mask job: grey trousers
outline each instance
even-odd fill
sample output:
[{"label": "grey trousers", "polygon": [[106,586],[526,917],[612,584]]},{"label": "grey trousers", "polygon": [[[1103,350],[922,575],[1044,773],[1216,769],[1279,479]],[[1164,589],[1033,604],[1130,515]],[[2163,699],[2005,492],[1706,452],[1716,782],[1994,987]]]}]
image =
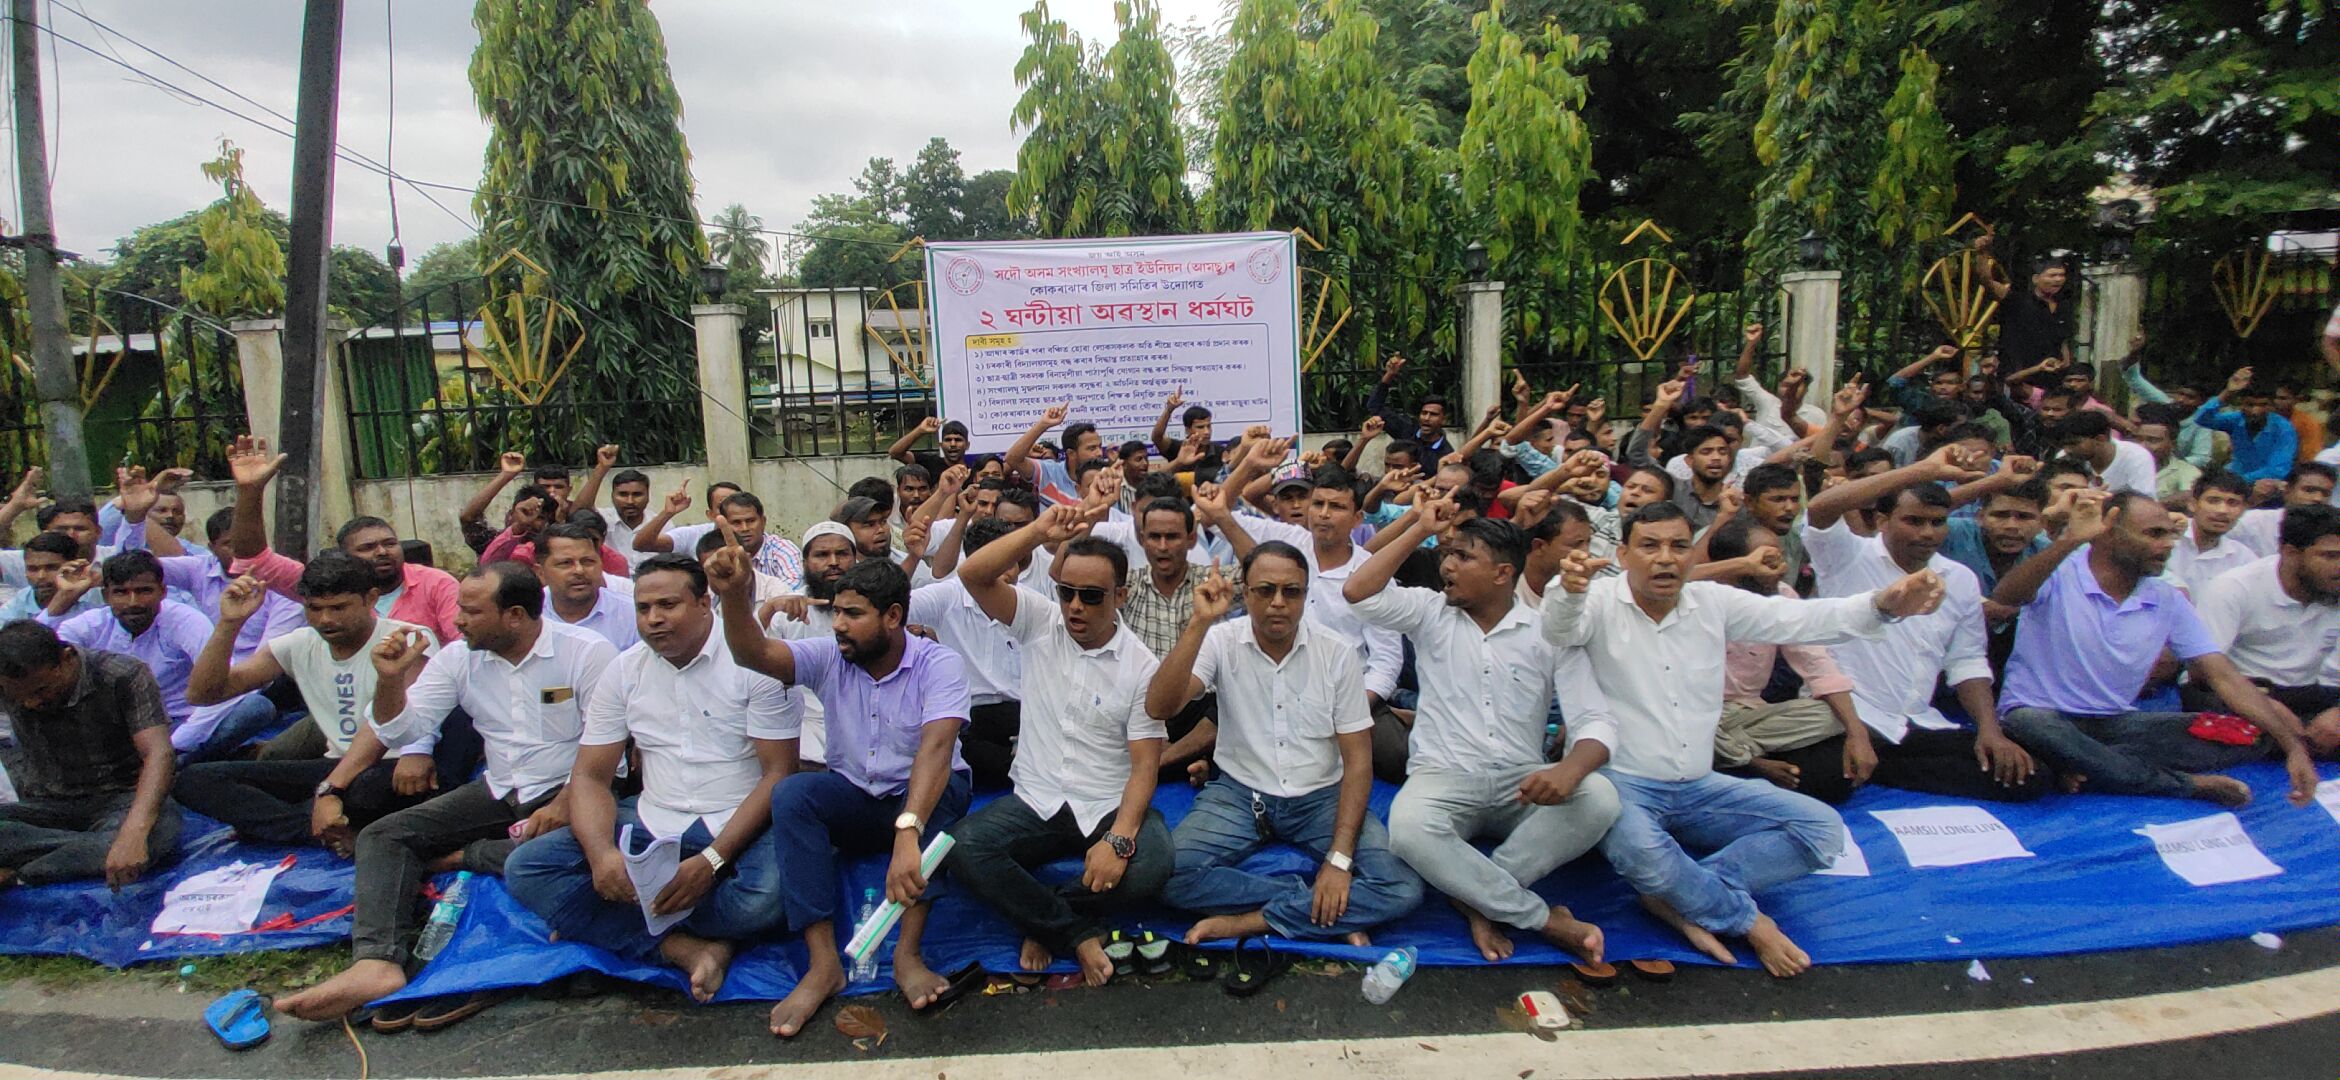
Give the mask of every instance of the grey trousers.
[{"label": "grey trousers", "polygon": [[[30,799],[0,807],[0,869],[14,870],[21,884],[31,885],[105,877],[106,858],[136,796],[131,791],[118,794],[64,799]],[[148,838],[149,871],[174,859],[181,826],[180,807],[166,799]]]},{"label": "grey trousers", "polygon": [[[1391,804],[1388,826],[1390,848],[1432,886],[1495,922],[1522,929],[1542,930],[1551,909],[1529,886],[1597,845],[1619,815],[1619,798],[1611,781],[1597,773],[1586,777],[1568,801],[1552,806],[1521,804],[1516,796],[1522,779],[1545,766],[1538,762],[1469,775],[1413,769]],[[1502,838],[1492,855],[1481,854],[1470,842],[1481,837]]]},{"label": "grey trousers", "polygon": [[1748,704],[1726,701],[1719,719],[1715,739],[1715,767],[1735,768],[1768,754],[1799,749],[1843,733],[1843,726],[1827,703],[1815,698],[1800,698],[1778,703]]},{"label": "grey trousers", "polygon": [[402,963],[408,958],[408,935],[418,928],[415,899],[429,860],[452,851],[462,850],[465,870],[497,876],[517,842],[509,838],[509,828],[557,797],[559,788],[524,803],[494,797],[483,780],[474,780],[419,805],[389,815],[364,828],[356,839],[356,874],[352,938],[355,959],[376,959]]}]

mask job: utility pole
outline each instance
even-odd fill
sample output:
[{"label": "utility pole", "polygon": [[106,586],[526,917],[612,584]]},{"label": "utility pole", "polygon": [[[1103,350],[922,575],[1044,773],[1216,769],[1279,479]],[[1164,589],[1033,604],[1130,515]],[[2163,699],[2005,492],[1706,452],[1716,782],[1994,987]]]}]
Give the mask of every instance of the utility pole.
[{"label": "utility pole", "polygon": [[35,385],[48,455],[46,486],[56,497],[88,496],[93,489],[83,429],[79,382],[75,373],[56,254],[39,60],[39,27],[35,0],[11,0],[12,40],[17,166],[23,217],[25,284],[31,327]]},{"label": "utility pole", "polygon": [[311,551],[310,536],[319,505],[322,411],[325,406],[326,322],[343,8],[342,0],[306,0],[299,76],[283,360],[279,450],[288,457],[280,481],[273,548],[304,558]]}]

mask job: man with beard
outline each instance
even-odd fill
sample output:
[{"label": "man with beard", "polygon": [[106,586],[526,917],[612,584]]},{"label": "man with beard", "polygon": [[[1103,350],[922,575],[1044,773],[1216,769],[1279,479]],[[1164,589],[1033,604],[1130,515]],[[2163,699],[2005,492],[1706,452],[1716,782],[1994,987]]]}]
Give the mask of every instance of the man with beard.
[{"label": "man with beard", "polygon": [[2236,670],[2184,597],[2162,575],[2178,532],[2170,514],[2148,495],[2083,492],[2056,542],[2003,577],[1992,598],[2023,612],[2003,689],[2004,725],[2011,736],[2052,765],[2075,790],[2195,798],[2237,808],[2251,800],[2247,784],[2213,772],[2261,755],[2255,746],[2237,746],[2193,737],[2193,713],[2137,711],[2134,702],[2165,648],[2186,665],[2193,678],[2272,738],[2284,755],[2295,805],[2312,802],[2318,778],[2297,721]]},{"label": "man with beard", "polygon": [[[1975,572],[1941,552],[1954,524],[1948,516],[1950,498],[1942,485],[1972,479],[1986,459],[1977,451],[1952,445],[1911,466],[1842,483],[1812,499],[1804,532],[1821,597],[1846,597],[1886,587],[1912,573],[1929,571],[1941,579],[1944,599],[1939,609],[1894,622],[1875,638],[1846,641],[1831,647],[1831,656],[1852,681],[1851,703],[1873,735],[1874,783],[1964,798],[2023,802],[2045,793],[2045,778],[2027,753],[2004,735],[1992,689],[1983,599]],[[1971,730],[1954,723],[1932,704],[1937,683],[1947,684],[1972,725]],[[1851,513],[1863,507],[1879,525],[1875,535],[1863,537],[1850,530]],[[2003,511],[2024,487],[1997,493],[1990,505]]]},{"label": "man with beard", "polygon": [[[821,521],[808,528],[801,538],[800,548],[806,561],[802,592],[762,601],[757,614],[769,637],[779,641],[828,639],[835,633],[831,609],[840,580],[862,558],[853,531],[834,521]],[[802,694],[791,687],[790,694],[800,698],[803,714],[799,744],[800,760],[811,763],[825,762],[826,729],[823,702],[816,696]],[[703,563],[711,553],[701,553]]]},{"label": "man with beard", "polygon": [[191,702],[212,703],[264,687],[289,674],[308,711],[316,752],[292,759],[211,762],[189,766],[180,775],[173,793],[188,808],[228,824],[247,842],[285,844],[320,843],[348,857],[356,832],[387,814],[423,802],[446,781],[468,777],[477,763],[465,740],[418,741],[387,762],[367,726],[378,678],[370,652],[386,638],[407,629],[423,633],[426,654],[437,649],[425,630],[374,614],[378,590],[371,567],[344,553],[328,549],[307,565],[300,580],[304,626],[264,643],[246,659],[231,659],[239,627],[254,618],[268,592],[255,578],[237,579],[220,595],[221,620],[196,661],[187,690]]},{"label": "man with beard", "polygon": [[2288,420],[2273,412],[2271,390],[2252,381],[2253,369],[2246,367],[2231,375],[2221,396],[2206,401],[2192,417],[2197,426],[2228,434],[2232,448],[2227,467],[2251,481],[2280,480],[2290,475],[2299,455],[2297,432]]},{"label": "man with beard", "polygon": [[601,546],[590,530],[580,525],[566,524],[547,528],[540,536],[537,574],[544,583],[546,617],[597,634],[621,651],[630,648],[639,640],[633,610],[631,583],[624,578],[608,579],[600,553]]},{"label": "man with beard", "polygon": [[[447,868],[499,875],[516,841],[551,832],[569,822],[565,790],[576,756],[585,707],[617,653],[609,643],[594,634],[542,618],[543,591],[533,571],[508,561],[477,567],[460,584],[457,619],[462,638],[426,658],[427,639],[414,630],[386,636],[371,653],[378,676],[370,731],[379,745],[406,745],[435,732],[458,706],[469,715],[486,748],[484,775],[375,822],[357,834],[353,964],[327,981],[276,1002],[278,1010],[301,1019],[329,1021],[402,988],[417,908],[416,895],[431,861],[460,856]],[[336,773],[353,775],[373,763],[355,743]]]},{"label": "man with beard", "polygon": [[594,466],[585,483],[578,491],[571,514],[594,507],[605,480],[609,487],[612,513],[604,515],[604,544],[618,554],[629,570],[649,557],[649,553],[636,550],[633,545],[634,534],[646,521],[650,495],[649,479],[642,471],[630,468],[611,474],[620,453],[619,446],[612,444],[597,448]]},{"label": "man with beard", "polygon": [[[1538,634],[1536,613],[1518,601],[1517,578],[1525,563],[1527,543],[1517,526],[1481,517],[1454,524],[1460,513],[1451,494],[1417,505],[1411,525],[1351,575],[1341,590],[1359,619],[1408,635],[1414,644],[1421,691],[1410,740],[1407,778],[1388,811],[1390,847],[1428,883],[1449,897],[1468,919],[1474,943],[1490,963],[1510,956],[1513,945],[1496,924],[1535,932],[1590,963],[1601,962],[1603,932],[1531,892],[1531,885],[1596,845],[1618,813],[1614,787],[1599,772],[1617,732],[1580,649],[1555,650]],[[1443,592],[1390,584],[1399,567],[1424,541],[1445,531],[1438,549]],[[1545,725],[1556,685],[1569,718],[1567,752],[1558,764],[1546,764]],[[1499,841],[1490,856],[1473,845],[1480,837]]]},{"label": "man with beard", "polygon": [[[361,515],[344,524],[336,534],[335,546],[372,567],[380,594],[375,603],[378,614],[428,630],[440,642],[454,641],[460,634],[456,624],[457,584],[452,576],[433,567],[406,563],[398,532],[385,520]],[[269,455],[266,440],[239,435],[227,461],[237,489],[229,541],[234,560],[230,573],[256,577],[272,591],[297,600],[302,563],[268,548],[263,510],[266,489],[284,463],[284,455]]]},{"label": "man with beard", "polygon": [[796,986],[772,1011],[769,1026],[775,1035],[792,1038],[847,982],[835,925],[842,913],[836,856],[890,851],[885,895],[904,907],[892,966],[896,983],[913,1010],[923,1010],[968,987],[962,978],[945,979],[926,965],[920,947],[933,891],[920,866],[926,843],[965,813],[973,785],[957,746],[969,709],[963,662],[948,647],[908,632],[909,581],[898,566],[864,558],[839,578],[829,609],[835,632],[828,639],[772,640],[756,625],[749,604],[747,562],[739,551],[718,551],[707,559],[710,584],[721,597],[725,636],[739,664],[820,696],[828,717],[828,770],[796,773],[773,789],[769,837],[778,854],[786,928],[803,935],[809,961]]},{"label": "man with beard", "polygon": [[[179,538],[158,527],[134,531],[133,547],[143,546],[159,558],[166,588],[179,590],[207,616],[220,621],[222,593],[234,579],[226,571],[234,562],[233,541],[233,507],[218,510],[205,521],[206,547],[190,553]],[[294,631],[303,625],[301,604],[263,588],[258,613],[244,623],[232,659],[239,662],[251,656],[265,642]],[[138,494],[124,494],[123,502],[135,504],[139,499]]]},{"label": "man with beard", "polygon": [[[2327,505],[2306,505],[2284,511],[2278,554],[2213,577],[2195,602],[2210,637],[2241,674],[2258,685],[2296,717],[2313,719],[2308,735],[2313,750],[2330,755],[2340,737],[2340,678],[2334,655],[2340,644],[2340,510]],[[2183,691],[2188,708],[2228,712],[2235,711],[2206,687],[2190,685]]]},{"label": "man with beard", "polygon": [[[1583,649],[1599,691],[1622,719],[1613,726],[1618,746],[1603,772],[1617,790],[1621,812],[1600,846],[1612,865],[1642,895],[1644,905],[1701,951],[1727,965],[1736,959],[1719,937],[1743,936],[1774,977],[1792,977],[1810,967],[1810,957],[1754,904],[1752,894],[1826,867],[1844,849],[1845,826],[1825,803],[1759,781],[1715,773],[1713,747],[1722,709],[1727,642],[1813,644],[1879,634],[1889,622],[1932,611],[1943,596],[1941,579],[1929,570],[1908,574],[1884,589],[1839,599],[1807,600],[1761,595],[1710,582],[1686,582],[1693,530],[1678,504],[1647,506],[1627,521],[1619,552],[1625,574],[1595,581],[1596,559],[1573,555],[1542,606],[1543,640],[1553,647]],[[1687,855],[1684,842],[1713,851],[1701,861]]]},{"label": "man with beard", "polygon": [[0,805],[0,888],[102,877],[115,890],[134,882],[175,854],[182,820],[168,798],[175,766],[160,694],[152,675],[134,657],[78,649],[60,642],[52,630],[28,619],[0,626],[0,721],[7,722],[17,745],[9,763],[21,801]]},{"label": "man with beard", "polygon": [[[25,588],[0,606],[0,626],[21,619],[30,619],[46,609],[56,594],[60,573],[68,565],[77,562],[79,547],[69,536],[54,532],[40,532],[27,540],[20,552],[13,552],[22,563]],[[103,605],[102,592],[92,591],[81,595],[79,610],[91,610]]]},{"label": "man with beard", "polygon": [[[708,1002],[722,986],[737,947],[766,933],[779,918],[780,872],[772,845],[764,841],[772,787],[796,770],[797,714],[783,685],[735,664],[710,606],[704,571],[693,557],[671,554],[648,559],[637,574],[632,594],[640,642],[617,656],[586,709],[584,728],[569,786],[570,825],[533,838],[513,852],[504,872],[512,897],[539,915],[560,938],[598,945],[639,964],[664,962],[685,971],[694,1000]],[[670,838],[679,842],[677,871],[655,897],[638,897],[626,863],[629,833],[638,845]],[[619,801],[610,789],[630,741],[641,753],[641,795]],[[648,899],[654,916],[680,919],[664,932],[646,932],[642,901]]]},{"label": "man with beard", "polygon": [[[131,550],[109,557],[102,567],[74,564],[63,569],[49,607],[35,618],[56,629],[59,639],[80,649],[120,652],[146,663],[160,686],[172,726],[171,739],[183,765],[227,755],[276,720],[276,706],[256,692],[213,704],[197,705],[188,698],[189,679],[196,660],[213,630],[212,622],[191,605],[167,601],[161,564],[149,551]],[[102,584],[105,605],[103,609],[75,612],[82,595]]]}]

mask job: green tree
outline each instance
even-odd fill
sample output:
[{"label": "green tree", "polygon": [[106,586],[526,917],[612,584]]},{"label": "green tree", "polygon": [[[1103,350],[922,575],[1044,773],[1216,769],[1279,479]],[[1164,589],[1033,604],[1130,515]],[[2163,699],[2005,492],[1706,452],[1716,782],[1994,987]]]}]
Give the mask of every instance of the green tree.
[{"label": "green tree", "polygon": [[354,325],[385,320],[399,300],[400,288],[398,276],[385,261],[368,250],[346,245],[335,245],[329,259],[328,290],[329,309],[342,319]]},{"label": "green tree", "polygon": [[[420,297],[454,282],[462,282],[476,287],[484,271],[477,237],[471,237],[458,241],[442,242],[425,251],[415,263],[404,282],[404,294],[410,298]],[[480,297],[475,289],[466,288],[467,299],[475,303]]]},{"label": "green tree", "polygon": [[960,154],[942,137],[934,137],[921,149],[909,170],[903,174],[903,224],[910,234],[930,240],[972,239],[965,235],[962,207],[966,194],[966,177],[959,160]]},{"label": "green tree", "polygon": [[996,169],[978,173],[966,181],[960,203],[960,214],[967,240],[1021,239],[1031,237],[1034,233],[1028,220],[1010,209],[1008,194],[1016,176],[1012,170]]},{"label": "green tree", "polygon": [[221,318],[255,317],[280,312],[284,301],[285,258],[281,242],[267,229],[266,208],[243,180],[242,150],[223,140],[220,157],[201,166],[204,176],[223,187],[222,199],[197,214],[195,223],[202,250],[201,262],[179,267],[180,293],[193,305]]},{"label": "green tree", "polygon": [[643,0],[543,0],[529,4],[479,0],[472,18],[481,35],[468,72],[478,106],[490,129],[480,190],[474,201],[485,252],[520,251],[545,268],[551,296],[578,313],[585,342],[555,394],[580,403],[618,403],[578,422],[538,424],[536,455],[580,460],[624,424],[630,456],[651,460],[680,460],[696,454],[699,427],[690,307],[707,245],[696,220],[680,111],[658,22]]},{"label": "green tree", "polygon": [[1585,103],[1587,83],[1573,68],[1589,59],[1585,41],[1550,24],[1531,38],[1505,28],[1503,4],[1498,0],[1477,18],[1481,43],[1468,64],[1472,102],[1463,127],[1460,152],[1460,200],[1486,246],[1492,274],[1508,282],[1546,289],[1572,282],[1582,270],[1580,190],[1591,178],[1591,135],[1579,112]]},{"label": "green tree", "polygon": [[1025,133],[1009,195],[1011,211],[1029,218],[1043,236],[1117,236],[1173,234],[1190,231],[1195,218],[1192,196],[1185,185],[1186,149],[1180,125],[1175,66],[1153,0],[1115,0],[1118,36],[1111,47],[1099,53],[1051,15],[1043,0],[1020,18],[1030,42],[1015,69],[1021,93],[1010,122]]},{"label": "green tree", "polygon": [[744,265],[760,268],[768,261],[773,247],[763,233],[764,222],[759,216],[749,213],[743,204],[733,203],[724,208],[712,221],[717,231],[709,237],[710,253],[713,260],[729,267]]},{"label": "green tree", "polygon": [[801,227],[802,236],[790,239],[787,257],[804,287],[869,287],[889,288],[923,272],[912,258],[889,261],[908,238],[902,227],[860,197],[838,194],[817,195],[812,211]]}]

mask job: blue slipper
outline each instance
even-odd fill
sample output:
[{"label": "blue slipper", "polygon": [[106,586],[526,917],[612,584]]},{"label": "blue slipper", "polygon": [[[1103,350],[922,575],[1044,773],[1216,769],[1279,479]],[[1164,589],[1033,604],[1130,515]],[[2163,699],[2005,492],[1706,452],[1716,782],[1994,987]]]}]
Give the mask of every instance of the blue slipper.
[{"label": "blue slipper", "polygon": [[238,1051],[251,1049],[265,1042],[271,1034],[267,1000],[254,990],[244,989],[226,994],[209,1005],[204,1012],[204,1021],[209,1029],[227,1049]]}]

